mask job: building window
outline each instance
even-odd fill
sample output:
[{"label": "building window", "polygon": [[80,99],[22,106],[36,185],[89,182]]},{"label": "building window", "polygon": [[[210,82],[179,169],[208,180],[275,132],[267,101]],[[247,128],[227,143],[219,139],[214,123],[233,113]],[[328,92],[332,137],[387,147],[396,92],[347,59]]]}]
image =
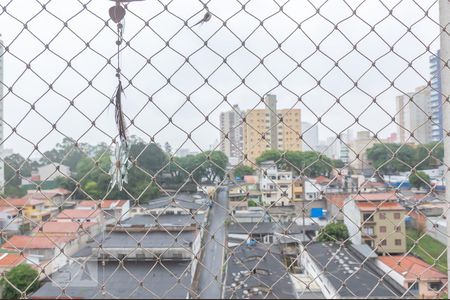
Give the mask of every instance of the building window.
[{"label": "building window", "polygon": [[381,244],[382,246],[386,246],[387,244],[387,240],[383,239],[381,242]]},{"label": "building window", "polygon": [[401,246],[402,244],[401,239],[395,239],[395,245],[397,246]]},{"label": "building window", "polygon": [[373,236],[374,234],[374,228],[372,227],[364,227],[364,233],[368,236]]},{"label": "building window", "polygon": [[399,213],[394,213],[394,219],[398,219],[396,220],[400,219],[401,214]]},{"label": "building window", "polygon": [[373,215],[370,213],[366,213],[364,214],[363,215],[363,220],[366,221],[373,221]]},{"label": "building window", "polygon": [[411,291],[418,291],[419,287],[419,286],[418,282],[414,282],[412,283],[408,283],[408,287],[410,290]]},{"label": "building window", "polygon": [[380,226],[380,233],[386,233],[387,229],[386,231],[386,226]]},{"label": "building window", "polygon": [[386,219],[386,213],[382,212],[384,213],[381,213],[379,214],[379,218],[382,220]]},{"label": "building window", "polygon": [[442,289],[443,285],[443,283],[441,282],[430,282],[428,285],[430,290],[439,291]]},{"label": "building window", "polygon": [[399,225],[395,227],[396,232],[401,232],[401,225],[400,227]]}]

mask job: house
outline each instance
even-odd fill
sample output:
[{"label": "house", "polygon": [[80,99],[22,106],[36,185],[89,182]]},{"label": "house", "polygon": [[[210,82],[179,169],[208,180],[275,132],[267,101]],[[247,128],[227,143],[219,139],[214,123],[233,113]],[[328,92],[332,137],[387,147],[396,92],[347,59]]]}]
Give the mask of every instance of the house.
[{"label": "house", "polygon": [[[36,299],[61,297],[61,288],[53,282],[62,279],[65,285],[65,296],[72,298],[84,298],[88,299],[99,297],[103,290],[107,290],[109,298],[139,298],[143,299],[162,298],[187,299],[191,288],[201,244],[202,229],[200,225],[204,216],[199,214],[200,220],[193,220],[190,215],[170,214],[160,215],[136,215],[120,224],[108,226],[105,232],[93,237],[92,241],[73,255],[74,260],[81,262],[66,265],[53,275],[51,280],[44,281],[40,289],[30,296]],[[109,278],[105,282],[99,283],[97,278]],[[67,275],[71,280],[67,283]]]},{"label": "house", "polygon": [[130,200],[104,200],[96,201],[90,200],[86,200],[80,202],[76,207],[76,209],[90,210],[94,210],[100,207],[104,214],[105,219],[108,223],[122,221],[130,218]]},{"label": "house", "polygon": [[377,253],[383,253],[398,254],[407,252],[406,251],[405,208],[399,203],[395,192],[389,192],[385,193],[361,193],[354,195],[350,195],[345,201],[343,209],[344,213],[344,222],[348,229],[351,240],[354,244],[360,244],[364,243],[368,245],[373,249],[376,249]]},{"label": "house", "polygon": [[35,261],[34,266],[36,267],[43,268],[47,274],[51,274],[69,262],[71,255],[79,249],[79,245],[75,239],[67,237],[28,236],[20,235],[15,235],[4,242],[1,246],[1,248],[9,251],[19,251],[31,258]]},{"label": "house", "polygon": [[59,177],[70,176],[71,176],[71,174],[70,167],[60,164],[54,163],[46,165],[42,166],[41,166],[37,168],[37,172],[41,181],[52,181]]},{"label": "house", "polygon": [[76,222],[81,223],[88,222],[103,223],[103,212],[99,209],[65,209],[56,216],[55,220],[59,222]]},{"label": "house", "polygon": [[230,211],[244,210],[248,209],[250,201],[250,206],[256,204],[260,204],[261,193],[258,190],[258,186],[254,184],[239,184],[241,185],[230,186],[228,192],[229,197],[230,201]]},{"label": "house", "polygon": [[51,216],[51,212],[45,208],[44,201],[35,199],[21,198],[7,198],[5,199],[0,199],[0,207],[7,207],[12,208],[12,207],[16,208],[23,217],[27,220],[34,222],[47,221]]},{"label": "house", "polygon": [[291,204],[292,194],[292,183],[293,179],[292,172],[279,170],[275,162],[273,161],[267,161],[261,163],[259,183],[260,187],[262,204],[265,206],[283,206]]},{"label": "house", "polygon": [[411,255],[397,256],[382,256],[378,258],[378,266],[392,278],[419,298],[442,298],[447,291],[447,275],[439,271],[419,258]]},{"label": "house", "polygon": [[62,225],[61,222],[53,221],[47,221],[35,227],[32,232],[33,236],[56,237],[64,237],[76,239],[80,239],[80,243],[84,243],[91,237],[98,235],[102,229],[102,225],[97,223],[91,222],[84,222],[80,223],[76,222],[65,222]]},{"label": "house", "polygon": [[23,263],[26,263],[26,258],[25,256],[15,252],[10,252],[4,251],[6,252],[0,252],[0,273],[7,271]]},{"label": "house", "polygon": [[23,219],[20,215],[18,209],[14,207],[10,207],[4,206],[0,208],[0,229],[4,232],[17,232],[20,230],[20,226],[22,225],[24,220]]},{"label": "house", "polygon": [[323,197],[326,201],[327,205],[328,219],[334,221],[343,221],[344,219],[343,212],[344,202],[346,201],[344,200],[348,198],[350,194],[346,193],[328,193]]},{"label": "house", "polygon": [[71,199],[72,192],[63,188],[55,188],[57,189],[37,190],[28,190],[25,198],[32,199],[40,200],[44,201],[45,207],[49,208],[58,207],[62,206],[65,202]]},{"label": "house", "polygon": [[296,207],[297,213],[303,217],[310,216],[312,209],[321,209],[323,210],[327,208],[326,201],[323,196],[324,187],[317,183],[316,179],[306,178],[308,177],[299,176],[293,180],[292,189],[292,202]]}]

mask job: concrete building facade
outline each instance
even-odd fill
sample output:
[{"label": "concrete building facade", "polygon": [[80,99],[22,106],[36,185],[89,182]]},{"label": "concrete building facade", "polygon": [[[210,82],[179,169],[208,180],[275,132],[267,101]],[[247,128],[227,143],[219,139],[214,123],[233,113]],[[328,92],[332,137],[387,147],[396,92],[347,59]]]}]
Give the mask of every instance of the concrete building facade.
[{"label": "concrete building facade", "polygon": [[260,156],[265,150],[302,151],[301,130],[301,109],[277,109],[277,101],[275,95],[267,95],[264,100],[266,108],[260,109],[253,109],[246,112],[243,130],[243,149],[248,159],[251,163],[255,163],[256,158]]},{"label": "concrete building facade", "polygon": [[438,141],[442,140],[443,136],[443,117],[442,96],[442,92],[441,73],[442,63],[440,59],[440,51],[438,50],[436,54],[430,57],[430,66],[431,88],[429,100],[429,106],[431,113],[431,137],[432,141]]},{"label": "concrete building facade", "polygon": [[220,113],[220,149],[228,158],[231,164],[235,165],[242,161],[243,157],[243,126],[242,113],[238,105],[234,105],[230,111]]},{"label": "concrete building facade", "polygon": [[302,134],[302,149],[305,151],[316,151],[318,146],[319,146],[319,137],[318,126],[317,124],[313,124],[306,122],[301,122]]},{"label": "concrete building facade", "polygon": [[397,201],[397,197],[395,193],[390,192],[386,193],[363,193],[356,195],[350,195],[345,201],[343,208],[344,222],[348,229],[351,240],[353,244],[366,244],[380,254],[386,253],[393,254],[401,254],[406,252],[406,237],[405,220],[405,209]]},{"label": "concrete building facade", "polygon": [[432,141],[430,133],[432,129],[431,122],[428,117],[431,113],[429,108],[430,94],[431,89],[425,86],[417,87],[414,93],[409,93],[405,95],[396,96],[396,110],[398,114],[398,135],[400,143],[424,144]]}]

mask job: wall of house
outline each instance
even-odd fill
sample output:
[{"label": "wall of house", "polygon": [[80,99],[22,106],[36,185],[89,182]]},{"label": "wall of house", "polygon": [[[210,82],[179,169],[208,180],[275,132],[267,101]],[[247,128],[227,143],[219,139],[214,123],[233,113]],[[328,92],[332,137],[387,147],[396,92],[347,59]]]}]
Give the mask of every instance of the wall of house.
[{"label": "wall of house", "polygon": [[345,203],[343,208],[344,214],[344,223],[348,229],[350,238],[353,244],[361,244],[362,242],[361,233],[359,229],[361,222],[361,218],[359,210],[356,205],[354,200],[347,199],[343,202]]}]

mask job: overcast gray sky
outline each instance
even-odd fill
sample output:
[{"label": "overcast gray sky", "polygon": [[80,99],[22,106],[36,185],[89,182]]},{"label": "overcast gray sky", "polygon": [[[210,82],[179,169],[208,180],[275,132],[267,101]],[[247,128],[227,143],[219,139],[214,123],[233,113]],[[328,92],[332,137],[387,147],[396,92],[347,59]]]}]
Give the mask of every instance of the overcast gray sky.
[{"label": "overcast gray sky", "polygon": [[[132,80],[132,86],[125,80],[124,111],[136,124],[128,131],[149,140],[149,135],[162,144],[169,141],[174,149],[181,147],[195,148],[191,142],[186,142],[186,132],[191,132],[193,140],[204,150],[220,136],[217,129],[219,113],[230,109],[231,104],[239,104],[242,109],[250,109],[256,106],[265,93],[277,94],[280,108],[302,108],[303,121],[314,123],[322,113],[321,122],[337,132],[351,126],[354,132],[361,129],[343,106],[355,116],[365,111],[359,120],[362,125],[385,136],[396,130],[390,123],[391,117],[375,105],[370,105],[373,96],[391,114],[395,114],[395,96],[425,83],[429,78],[429,56],[438,49],[437,1],[387,0],[276,1],[272,0],[233,1],[213,0],[207,4],[213,15],[211,21],[192,30],[183,24],[187,19],[191,25],[203,16],[202,2],[197,0],[176,0],[169,3],[165,12],[163,5],[170,1],[147,0],[130,4],[126,15],[124,38],[131,43],[121,53],[122,70],[125,77]],[[6,146],[28,156],[33,150],[33,144],[38,144],[41,150],[48,150],[63,138],[42,116],[52,123],[57,122],[57,129],[73,139],[91,143],[103,141],[111,142],[110,136],[115,135],[114,110],[109,102],[117,85],[114,68],[106,63],[106,58],[115,57],[115,25],[111,22],[105,27],[109,8],[114,2],[103,0],[0,0],[7,13],[0,14],[0,29],[4,43],[10,49],[4,56],[4,85],[14,88],[11,94],[5,88],[4,109]],[[320,135],[322,139],[335,134],[322,127]],[[30,111],[31,103],[35,103],[36,111]],[[174,125],[169,123],[166,115],[172,117]],[[205,121],[204,115],[209,115],[211,124]],[[17,133],[11,134],[11,127],[17,127]],[[45,12],[39,3],[47,3]],[[229,55],[226,65],[221,58]],[[359,83],[357,89],[349,78]],[[321,79],[321,87],[317,87],[317,79]],[[245,86],[239,77],[246,77]],[[42,43],[51,45],[47,51]],[[209,48],[202,47],[207,39]],[[26,64],[30,64],[32,71],[26,69]],[[221,20],[228,20],[225,28]],[[46,84],[53,82],[53,90]],[[243,49],[240,39],[246,41]],[[191,103],[185,103],[189,94]],[[341,105],[335,104],[339,96]],[[171,49],[164,43],[169,40]],[[69,59],[72,67],[66,68]],[[261,19],[265,28],[259,27]],[[376,59],[376,69],[371,65]],[[86,2],[88,11],[81,4]],[[264,65],[259,64],[264,56]],[[166,77],[171,77],[170,86]],[[190,55],[189,63],[184,59]],[[209,76],[208,84],[203,80]],[[95,126],[90,122],[96,118]],[[21,22],[27,23],[27,30]],[[69,105],[72,99],[75,107]],[[86,48],[86,40],[91,48]]]}]

